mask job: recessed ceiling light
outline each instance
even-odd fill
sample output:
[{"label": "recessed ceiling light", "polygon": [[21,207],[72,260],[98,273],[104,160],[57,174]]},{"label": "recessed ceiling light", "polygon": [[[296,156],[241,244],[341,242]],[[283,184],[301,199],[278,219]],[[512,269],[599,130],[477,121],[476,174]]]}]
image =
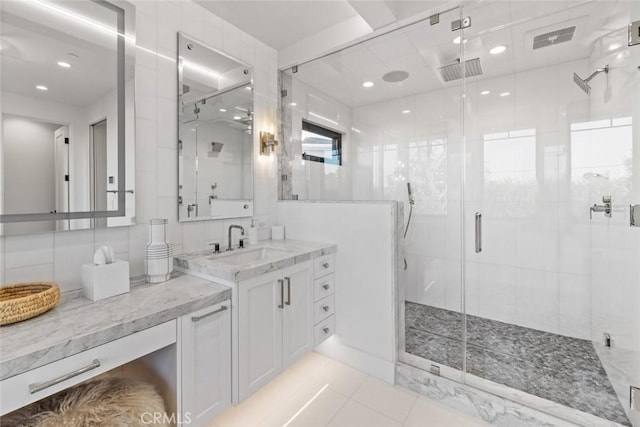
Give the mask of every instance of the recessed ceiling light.
[{"label": "recessed ceiling light", "polygon": [[[453,40],[454,45],[455,44],[460,44],[461,40],[461,37],[459,36],[457,37]],[[466,44],[468,40],[467,39],[463,39],[462,42],[464,44]]]},{"label": "recessed ceiling light", "polygon": [[610,45],[608,49],[610,50],[608,51],[612,51],[617,49],[621,47],[621,45],[617,43],[614,43]]},{"label": "recessed ceiling light", "polygon": [[493,55],[502,53],[507,49],[506,46],[502,45],[499,45],[494,47],[489,50],[489,53],[493,54],[495,54]]},{"label": "recessed ceiling light", "polygon": [[58,61],[57,64],[62,68],[71,68],[71,64],[67,62],[63,61]]},{"label": "recessed ceiling light", "polygon": [[227,110],[223,108],[220,108],[219,111],[222,112],[227,112]]},{"label": "recessed ceiling light", "polygon": [[251,90],[253,88],[251,86],[247,86],[246,88],[247,90]]},{"label": "recessed ceiling light", "polygon": [[490,91],[489,90],[485,90],[481,92],[481,95],[485,95],[490,94]]},{"label": "recessed ceiling light", "polygon": [[412,111],[410,110],[406,109],[408,110],[404,110],[403,109],[402,114],[408,114]]},{"label": "recessed ceiling light", "polygon": [[298,105],[297,104],[296,102],[293,102],[289,103],[289,107],[290,106],[294,107]]},{"label": "recessed ceiling light", "polygon": [[36,88],[37,89],[41,91],[47,91],[48,89],[49,88],[43,85],[37,85]]},{"label": "recessed ceiling light", "polygon": [[505,97],[510,95],[510,92],[503,92],[498,96],[503,97]]},{"label": "recessed ceiling light", "polygon": [[241,118],[241,116],[233,116],[233,119],[236,120],[240,120]]},{"label": "recessed ceiling light", "polygon": [[369,88],[374,86],[374,83],[370,81],[367,81],[363,83],[362,86],[366,88]]}]

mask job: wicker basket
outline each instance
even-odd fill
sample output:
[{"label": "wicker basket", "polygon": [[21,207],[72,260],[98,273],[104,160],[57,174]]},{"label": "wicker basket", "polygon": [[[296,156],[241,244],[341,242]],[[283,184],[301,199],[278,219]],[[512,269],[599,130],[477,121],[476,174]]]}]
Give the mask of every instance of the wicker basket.
[{"label": "wicker basket", "polygon": [[0,287],[0,325],[10,324],[31,318],[41,314],[53,308],[58,302],[60,297],[60,293],[58,285],[52,282],[32,282],[30,283],[21,283]]}]

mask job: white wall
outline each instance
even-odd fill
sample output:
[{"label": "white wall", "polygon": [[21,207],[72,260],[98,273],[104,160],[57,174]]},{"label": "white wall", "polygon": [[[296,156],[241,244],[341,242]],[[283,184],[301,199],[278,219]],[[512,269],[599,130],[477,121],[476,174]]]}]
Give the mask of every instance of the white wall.
[{"label": "white wall", "polygon": [[278,204],[278,220],[285,226],[287,239],[293,239],[335,243],[337,247],[335,276],[336,320],[336,335],[320,347],[320,351],[389,382],[393,382],[396,353],[396,323],[395,319],[397,243],[397,226],[398,207],[395,202],[319,202],[283,201]]},{"label": "white wall", "polygon": [[[277,103],[277,52],[190,1],[171,2],[135,1],[137,45],[144,48],[136,51],[136,136],[135,157],[136,213],[138,225],[130,227],[0,237],[0,283],[36,280],[56,280],[64,291],[80,288],[80,265],[91,261],[94,249],[101,244],[112,244],[118,259],[129,260],[131,267],[130,276],[144,275],[143,251],[147,240],[147,221],[151,218],[160,217],[169,219],[169,240],[176,245],[176,252],[202,250],[208,242],[215,240],[224,242],[226,225],[237,223],[248,226],[249,219],[200,222],[183,224],[177,223],[177,78],[175,60],[177,56],[177,31],[184,31],[209,45],[254,66],[255,130],[275,127]],[[277,194],[276,163],[273,157],[257,156],[257,131],[254,137],[255,161],[255,218],[268,225],[275,216]]]}]

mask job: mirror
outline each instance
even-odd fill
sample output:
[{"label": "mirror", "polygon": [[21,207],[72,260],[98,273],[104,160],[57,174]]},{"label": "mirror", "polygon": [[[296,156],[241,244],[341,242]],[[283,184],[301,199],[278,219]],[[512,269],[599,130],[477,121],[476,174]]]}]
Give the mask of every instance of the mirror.
[{"label": "mirror", "polygon": [[179,93],[179,163],[178,167],[179,221],[185,221],[253,216],[253,97],[252,68],[201,43],[181,32],[178,36],[179,55],[178,59]]},{"label": "mirror", "polygon": [[129,3],[116,0],[82,2],[30,0],[0,3],[1,104],[0,181],[0,232],[5,235],[129,225],[135,222],[134,72],[135,56],[134,22],[135,10]]}]

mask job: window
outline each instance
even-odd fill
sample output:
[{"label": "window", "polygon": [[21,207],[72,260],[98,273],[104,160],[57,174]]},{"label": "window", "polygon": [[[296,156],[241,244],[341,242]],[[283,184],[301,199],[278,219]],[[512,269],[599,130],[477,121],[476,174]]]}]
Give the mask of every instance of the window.
[{"label": "window", "polygon": [[302,120],[302,158],[306,160],[336,165],[342,165],[341,153],[342,139],[342,134],[315,124]]}]

